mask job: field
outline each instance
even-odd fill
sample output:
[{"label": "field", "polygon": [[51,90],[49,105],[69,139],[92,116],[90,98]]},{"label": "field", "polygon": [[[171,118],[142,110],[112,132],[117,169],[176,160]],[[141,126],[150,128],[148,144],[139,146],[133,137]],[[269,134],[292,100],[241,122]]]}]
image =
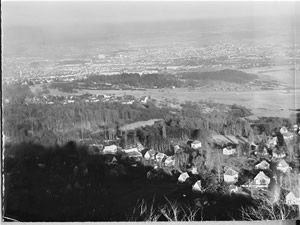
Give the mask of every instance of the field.
[{"label": "field", "polygon": [[[236,91],[217,91],[212,88],[197,88],[193,89],[181,88],[172,89],[168,88],[158,89],[147,89],[146,91],[136,90],[80,90],[75,95],[80,95],[86,93],[96,94],[100,95],[107,94],[114,94],[117,96],[128,95],[132,95],[136,97],[149,96],[154,99],[161,101],[170,101],[180,103],[187,101],[209,100],[215,102],[227,104],[236,104],[244,106],[251,109],[255,116],[259,117],[262,116],[268,116],[289,117],[294,114],[293,110],[300,108],[300,101],[298,97],[300,90],[300,79],[296,79],[296,72],[289,69],[293,67],[292,65],[289,66],[283,66],[265,67],[246,69],[242,70],[245,72],[251,73],[259,75],[260,79],[267,79],[276,80],[294,88],[288,90],[284,89],[272,90],[258,90]],[[51,89],[50,91],[52,95],[69,95],[69,93],[60,92],[56,89]],[[39,88],[39,86],[34,86],[32,90]]]},{"label": "field", "polygon": [[263,67],[245,69],[242,69],[243,72],[256,74],[263,78],[276,80],[291,86],[294,87],[300,87],[300,79],[294,79],[297,77],[296,74],[298,71],[291,70],[294,66],[292,65],[288,65],[290,66],[283,66]]},{"label": "field", "polygon": [[[87,92],[93,94],[114,94],[118,96],[121,95],[132,95],[136,97],[149,96],[154,99],[161,101],[169,100],[181,103],[188,101],[210,100],[214,102],[229,104],[236,104],[244,106],[251,109],[255,116],[267,116],[290,117],[294,109],[300,108],[300,102],[298,97],[300,93],[300,90],[269,90],[261,91],[229,92],[216,92],[211,90],[199,89],[190,90],[185,88],[178,88],[176,89],[149,89],[146,91],[137,91],[107,90],[86,90],[80,91],[76,94],[83,94]],[[54,90],[53,94],[62,95],[64,94]]]}]

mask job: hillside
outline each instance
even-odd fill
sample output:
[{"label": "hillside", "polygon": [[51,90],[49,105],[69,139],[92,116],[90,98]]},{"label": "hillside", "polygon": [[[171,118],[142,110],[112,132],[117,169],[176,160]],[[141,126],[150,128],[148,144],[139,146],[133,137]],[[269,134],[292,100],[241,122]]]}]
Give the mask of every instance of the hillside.
[{"label": "hillside", "polygon": [[216,71],[202,72],[193,72],[185,73],[182,77],[183,79],[192,80],[202,80],[206,81],[211,80],[216,80],[230,82],[242,84],[244,84],[254,80],[258,78],[258,76],[254,74],[251,74],[236,70],[225,69],[225,70]]}]

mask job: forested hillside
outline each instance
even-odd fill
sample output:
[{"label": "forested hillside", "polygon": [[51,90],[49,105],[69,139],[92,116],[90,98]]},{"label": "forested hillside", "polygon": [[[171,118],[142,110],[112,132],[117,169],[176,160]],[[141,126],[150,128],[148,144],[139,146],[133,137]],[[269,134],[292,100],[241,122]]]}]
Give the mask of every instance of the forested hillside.
[{"label": "forested hillside", "polygon": [[258,76],[253,74],[246,73],[241,71],[227,69],[225,70],[216,71],[204,72],[193,72],[185,73],[182,77],[183,79],[198,80],[205,80],[203,81],[213,80],[218,81],[216,80],[223,81],[237,83],[244,84],[254,80],[258,78]]}]

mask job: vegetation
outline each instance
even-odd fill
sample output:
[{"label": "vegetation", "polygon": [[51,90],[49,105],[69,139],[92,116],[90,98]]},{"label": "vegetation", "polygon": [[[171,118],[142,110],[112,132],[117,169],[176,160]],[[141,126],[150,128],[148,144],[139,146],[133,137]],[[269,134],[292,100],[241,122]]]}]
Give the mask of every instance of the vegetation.
[{"label": "vegetation", "polygon": [[175,77],[170,75],[156,74],[146,74],[144,75],[123,73],[124,74],[116,75],[92,75],[87,78],[87,79],[81,81],[91,85],[95,82],[98,83],[108,83],[114,85],[126,85],[134,87],[152,88],[155,87],[159,88],[177,86],[181,86],[181,82]]},{"label": "vegetation", "polygon": [[264,198],[257,201],[255,206],[245,207],[241,208],[242,220],[252,221],[255,220],[299,220],[300,218],[300,214],[299,207],[297,206],[292,206],[284,204],[283,200],[274,203],[269,200],[270,199]]},{"label": "vegetation", "polygon": [[183,79],[194,80],[205,80],[203,81],[212,80],[216,80],[230,82],[244,84],[254,80],[258,78],[258,76],[253,74],[249,74],[241,71],[227,69],[225,70],[206,72],[191,72],[187,73],[182,76]]}]

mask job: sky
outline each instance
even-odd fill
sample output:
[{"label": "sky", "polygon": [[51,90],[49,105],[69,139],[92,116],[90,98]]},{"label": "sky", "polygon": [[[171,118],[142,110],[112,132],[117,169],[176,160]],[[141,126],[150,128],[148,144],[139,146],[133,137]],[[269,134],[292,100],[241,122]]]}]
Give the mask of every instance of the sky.
[{"label": "sky", "polygon": [[295,14],[295,5],[300,6],[295,2],[270,1],[268,2],[238,2],[234,1],[210,2],[197,1],[187,2],[173,2],[169,1],[149,2],[128,2],[124,1],[118,2],[117,1],[107,2],[98,1],[88,2],[71,1],[63,2],[59,1],[53,2],[28,2],[4,1],[2,4],[2,22],[4,26],[15,25],[81,25],[93,23],[109,23],[132,22],[145,22],[158,21],[181,20],[199,19],[208,18],[226,18],[231,17],[235,18],[246,17],[278,17]]}]

